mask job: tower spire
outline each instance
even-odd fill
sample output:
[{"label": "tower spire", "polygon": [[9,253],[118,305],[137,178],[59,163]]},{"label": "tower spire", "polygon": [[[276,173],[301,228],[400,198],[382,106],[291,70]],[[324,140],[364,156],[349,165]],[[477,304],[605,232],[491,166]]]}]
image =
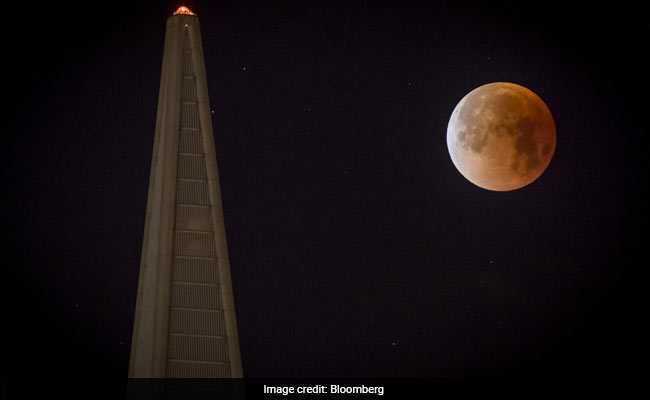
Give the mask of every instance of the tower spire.
[{"label": "tower spire", "polygon": [[[131,349],[129,376],[135,378],[242,378],[242,370],[235,309],[209,100],[205,65],[198,17],[194,17],[189,28],[185,17],[167,19],[151,167]],[[194,15],[184,6],[175,15]]]}]

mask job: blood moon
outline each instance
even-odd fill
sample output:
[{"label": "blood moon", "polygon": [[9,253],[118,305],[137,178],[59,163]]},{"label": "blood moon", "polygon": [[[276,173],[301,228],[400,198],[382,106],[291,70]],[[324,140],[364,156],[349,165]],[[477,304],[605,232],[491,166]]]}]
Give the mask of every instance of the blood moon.
[{"label": "blood moon", "polygon": [[529,89],[513,83],[497,82],[480,86],[463,97],[453,110],[447,129],[447,146],[454,165],[467,180],[484,189],[495,191],[509,191],[518,189],[527,185],[539,178],[548,166],[554,154],[556,145],[556,129],[554,120],[549,109],[542,99]]}]

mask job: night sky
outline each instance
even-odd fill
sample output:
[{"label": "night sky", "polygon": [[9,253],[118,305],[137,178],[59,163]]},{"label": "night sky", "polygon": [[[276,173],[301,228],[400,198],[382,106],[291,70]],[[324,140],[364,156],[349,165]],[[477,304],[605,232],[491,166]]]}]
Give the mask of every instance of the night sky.
[{"label": "night sky", "polygon": [[[646,101],[648,65],[644,60],[650,28],[635,9],[591,2],[587,8],[542,2],[533,7],[491,4],[490,8],[432,1],[426,9],[398,2],[387,8],[374,2],[351,3],[345,8],[310,8],[301,3],[269,9],[216,1],[186,2],[200,17],[235,296],[245,376],[398,377],[472,378],[528,375],[626,374],[636,353],[637,293],[628,284],[641,264],[630,260],[643,241],[638,233],[645,225],[644,203],[647,157],[640,142],[647,133]],[[28,375],[51,369],[63,374],[92,374],[126,379],[127,374],[166,19],[181,2],[163,2],[153,5],[109,2],[105,4],[28,6],[5,27],[5,99],[15,107],[5,131],[4,207],[9,249],[4,267],[12,280],[5,294],[13,339],[5,343],[14,356],[4,366],[15,373]],[[557,150],[542,178],[520,190],[502,193],[483,190],[466,181],[452,165],[445,142],[447,122],[455,105],[470,89],[494,81],[510,81],[530,88],[548,104],[557,125]]]}]

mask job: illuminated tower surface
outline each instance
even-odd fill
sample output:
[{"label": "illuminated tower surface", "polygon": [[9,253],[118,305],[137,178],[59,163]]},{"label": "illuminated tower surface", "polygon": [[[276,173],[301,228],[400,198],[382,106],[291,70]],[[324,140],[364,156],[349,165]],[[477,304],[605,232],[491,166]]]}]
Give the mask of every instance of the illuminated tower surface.
[{"label": "illuminated tower surface", "polygon": [[141,378],[186,377],[193,378],[242,377],[242,371],[234,303],[215,151],[199,22],[198,17],[185,7],[181,7],[167,20],[145,223],[128,377]]}]

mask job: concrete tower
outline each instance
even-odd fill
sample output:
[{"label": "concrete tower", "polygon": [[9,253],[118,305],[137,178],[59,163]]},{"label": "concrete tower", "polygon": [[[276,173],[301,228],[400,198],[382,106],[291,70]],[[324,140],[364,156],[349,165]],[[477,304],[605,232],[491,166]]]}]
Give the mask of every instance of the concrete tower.
[{"label": "concrete tower", "polygon": [[186,7],[180,7],[167,21],[145,224],[129,370],[129,377],[157,378],[168,377],[242,377],[242,371],[235,311],[210,111],[199,21],[198,17]]}]

